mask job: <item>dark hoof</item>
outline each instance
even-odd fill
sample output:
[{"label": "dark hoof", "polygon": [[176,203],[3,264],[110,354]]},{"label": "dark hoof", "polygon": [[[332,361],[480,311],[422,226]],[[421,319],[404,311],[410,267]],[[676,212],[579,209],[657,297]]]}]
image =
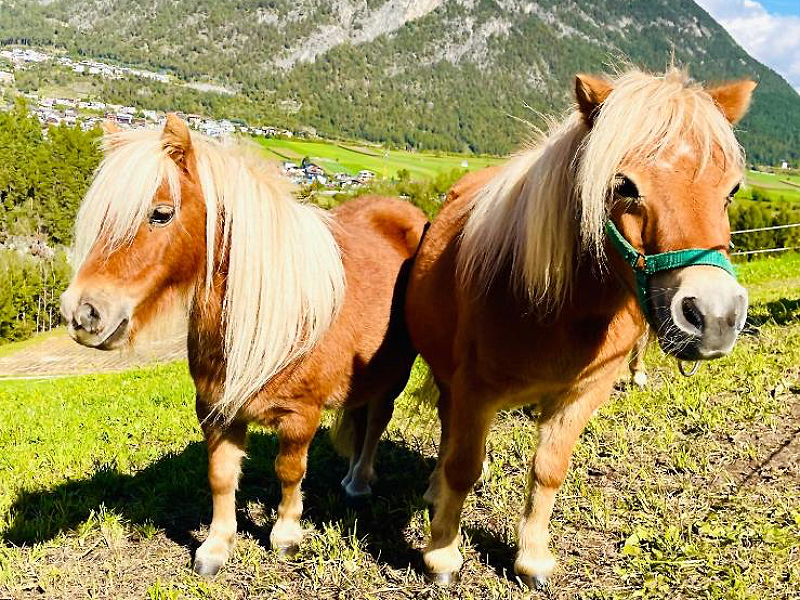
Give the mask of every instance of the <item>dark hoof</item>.
[{"label": "dark hoof", "polygon": [[299,545],[294,544],[289,546],[281,547],[275,549],[277,554],[279,558],[284,559],[292,559],[298,554],[300,549]]},{"label": "dark hoof", "polygon": [[525,586],[532,590],[539,591],[544,591],[548,589],[548,580],[546,576],[519,575],[519,577]]},{"label": "dark hoof", "polygon": [[218,573],[224,563],[220,562],[204,561],[196,558],[193,564],[193,569],[195,573],[203,577],[208,578],[214,577]]},{"label": "dark hoof", "polygon": [[459,580],[459,574],[458,570],[453,572],[436,573],[426,572],[426,579],[437,586],[446,587],[456,584]]}]

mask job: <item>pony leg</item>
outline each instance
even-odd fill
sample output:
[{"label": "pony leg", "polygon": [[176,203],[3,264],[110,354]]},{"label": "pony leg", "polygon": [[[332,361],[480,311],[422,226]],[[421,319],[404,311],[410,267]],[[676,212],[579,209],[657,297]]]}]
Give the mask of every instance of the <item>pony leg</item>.
[{"label": "pony leg", "polygon": [[362,451],[366,434],[368,417],[368,406],[362,406],[355,409],[343,409],[346,411],[342,418],[345,419],[350,419],[352,431],[352,445],[347,475],[341,482],[342,488],[346,491],[352,480],[355,469]]},{"label": "pony leg", "polygon": [[240,473],[241,460],[245,453],[246,424],[234,423],[224,429],[210,426],[204,428],[208,449],[208,475],[212,496],[213,515],[209,535],[205,541],[196,552],[193,567],[196,573],[206,576],[214,576],[228,558],[233,547],[237,528],[235,509],[235,495]]},{"label": "pony leg", "polygon": [[395,397],[400,393],[395,394],[394,390],[385,396],[377,398],[369,403],[367,425],[365,434],[358,459],[352,471],[352,477],[345,489],[346,495],[352,499],[370,496],[372,492],[370,484],[374,479],[374,462],[380,438],[392,417]]},{"label": "pony leg", "polygon": [[318,407],[304,407],[306,412],[294,412],[284,415],[279,422],[278,427],[279,450],[275,463],[276,473],[282,488],[282,498],[277,510],[278,518],[272,529],[270,536],[271,546],[282,554],[293,554],[298,548],[304,533],[299,521],[303,510],[301,483],[306,471],[308,449],[319,424],[320,412]]},{"label": "pony leg", "polygon": [[[555,411],[544,411],[539,424],[539,441],[529,475],[529,493],[519,527],[519,549],[514,567],[516,573],[531,587],[540,589],[546,586],[547,579],[554,569],[556,561],[549,549],[549,523],[557,491],[565,479],[574,446],[582,430],[596,408],[609,398],[614,378],[591,384],[591,389],[573,399],[559,404]],[[618,366],[610,371],[616,374]]]},{"label": "pony leg", "polygon": [[630,356],[629,364],[629,368],[631,376],[631,381],[640,388],[644,388],[647,382],[647,375],[645,369],[644,359],[649,339],[649,328],[646,328],[644,333],[636,342]]},{"label": "pony leg", "polygon": [[[424,552],[424,560],[427,571],[436,583],[447,585],[454,581],[463,563],[463,558],[458,548],[460,541],[459,528],[462,509],[465,498],[481,475],[487,434],[495,414],[494,409],[472,410],[459,410],[453,405],[449,411],[449,424],[446,454],[440,474],[433,518],[431,522],[431,538]],[[471,406],[480,407],[481,402],[476,402]]]}]

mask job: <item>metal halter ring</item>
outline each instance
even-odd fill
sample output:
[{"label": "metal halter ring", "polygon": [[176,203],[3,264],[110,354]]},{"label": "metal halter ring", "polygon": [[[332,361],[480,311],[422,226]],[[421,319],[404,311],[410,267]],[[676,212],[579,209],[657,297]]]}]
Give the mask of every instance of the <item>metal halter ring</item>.
[{"label": "metal halter ring", "polygon": [[[699,368],[700,363],[701,362],[697,360],[693,361],[683,361],[678,358],[678,368],[681,374],[686,377],[690,377],[696,374]],[[687,371],[685,366],[688,362],[692,362],[691,368]]]}]

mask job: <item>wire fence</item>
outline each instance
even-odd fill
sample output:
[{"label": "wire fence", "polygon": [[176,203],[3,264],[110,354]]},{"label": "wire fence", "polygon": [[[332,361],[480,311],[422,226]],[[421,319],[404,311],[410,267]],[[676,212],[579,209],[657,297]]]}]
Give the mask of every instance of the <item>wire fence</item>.
[{"label": "wire fence", "polygon": [[757,232],[791,228],[796,227],[800,227],[800,223],[794,223],[792,224],[787,224],[772,226],[756,228],[742,230],[732,231],[731,234],[732,235]]},{"label": "wire fence", "polygon": [[[786,247],[770,248],[732,252],[730,256],[743,256],[764,254],[794,250],[800,250],[800,246],[784,246]],[[763,227],[733,231],[732,230],[731,235],[743,234],[760,232],[784,229],[800,227],[800,223],[793,223],[791,224],[787,224]]]}]

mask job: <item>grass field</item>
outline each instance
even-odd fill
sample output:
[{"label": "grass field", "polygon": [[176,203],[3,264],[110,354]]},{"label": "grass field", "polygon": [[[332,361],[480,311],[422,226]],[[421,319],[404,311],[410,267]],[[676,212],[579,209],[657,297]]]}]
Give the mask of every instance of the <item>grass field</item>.
[{"label": "grass field", "polygon": [[[494,157],[477,157],[383,149],[378,147],[347,142],[297,140],[277,138],[259,138],[258,142],[265,150],[268,157],[281,161],[292,161],[298,163],[305,157],[321,167],[329,174],[344,172],[353,175],[363,169],[369,169],[382,178],[394,178],[401,169],[407,170],[413,179],[429,179],[442,172],[447,172],[457,169],[475,170],[501,162],[504,158]],[[800,201],[800,177],[781,173],[775,174],[748,170],[740,197],[750,197],[753,189],[770,198]]]},{"label": "grass field", "polygon": [[750,189],[757,189],[764,195],[776,199],[783,197],[783,200],[800,201],[800,176],[786,174],[778,172],[774,174],[772,173],[748,170],[745,175],[745,180],[746,184],[743,188],[743,191],[746,195]]},{"label": "grass field", "polygon": [[400,170],[407,169],[413,179],[429,179],[441,172],[456,169],[474,170],[499,162],[500,158],[410,152],[398,150],[389,150],[372,146],[365,146],[354,143],[338,143],[330,141],[308,141],[271,138],[259,138],[259,142],[271,157],[281,161],[287,160],[299,163],[305,156],[329,173],[345,172],[352,175],[363,169],[371,170],[384,179],[396,176]]},{"label": "grass field", "polygon": [[[437,426],[431,415],[414,416],[410,403],[403,397],[378,455],[379,480],[373,502],[357,510],[347,506],[337,485],[346,468],[321,431],[312,447],[305,489],[308,536],[298,557],[283,561],[269,550],[268,536],[280,492],[271,467],[277,445],[270,431],[252,430],[239,499],[239,537],[233,559],[213,581],[201,580],[190,571],[191,557],[211,518],[204,449],[194,415],[192,383],[183,363],[123,373],[34,382],[0,382],[0,598],[294,598],[502,598],[531,596],[512,577],[516,522],[523,502],[526,465],[535,445],[535,428],[522,411],[500,415],[489,439],[490,470],[482,486],[468,498],[464,519],[466,561],[460,585],[447,591],[428,586],[420,572],[420,554],[429,521],[421,497],[434,457]],[[800,254],[740,265],[741,278],[751,291],[753,303],[747,331],[731,356],[703,366],[693,379],[680,377],[674,363],[653,347],[647,359],[652,383],[644,390],[621,388],[592,421],[578,444],[568,478],[559,495],[552,523],[554,550],[560,562],[546,598],[799,598],[800,591]]]}]

